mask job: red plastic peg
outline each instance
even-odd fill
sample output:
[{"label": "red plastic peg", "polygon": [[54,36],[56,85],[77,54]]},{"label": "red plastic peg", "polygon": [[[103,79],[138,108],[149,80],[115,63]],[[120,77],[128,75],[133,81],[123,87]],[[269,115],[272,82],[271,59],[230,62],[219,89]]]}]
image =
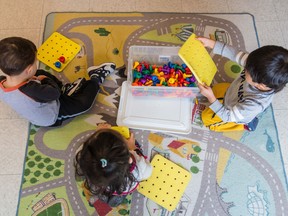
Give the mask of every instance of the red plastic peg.
[{"label": "red plastic peg", "polygon": [[58,60],[62,63],[65,63],[65,57],[64,56],[60,56]]}]

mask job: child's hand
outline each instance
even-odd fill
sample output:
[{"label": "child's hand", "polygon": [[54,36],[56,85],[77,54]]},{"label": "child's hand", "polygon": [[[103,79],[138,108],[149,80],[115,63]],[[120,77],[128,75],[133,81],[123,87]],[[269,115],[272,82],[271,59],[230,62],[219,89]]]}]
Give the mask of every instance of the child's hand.
[{"label": "child's hand", "polygon": [[111,125],[105,122],[106,123],[101,123],[97,124],[97,126],[96,130],[103,129],[111,128]]},{"label": "child's hand", "polygon": [[135,134],[131,133],[129,139],[127,139],[127,145],[129,150],[134,150],[138,147],[135,146],[135,140],[134,135]]},{"label": "child's hand", "polygon": [[40,81],[46,78],[48,78],[44,75],[40,75],[35,78]]},{"label": "child's hand", "polygon": [[198,88],[200,89],[200,93],[207,98],[210,103],[212,103],[216,101],[216,98],[213,92],[211,87],[206,85],[207,84],[203,84],[197,83]]},{"label": "child's hand", "polygon": [[202,37],[197,37],[196,39],[200,41],[201,43],[202,41],[202,44],[206,47],[213,49],[215,45],[216,41],[212,40],[208,38]]}]

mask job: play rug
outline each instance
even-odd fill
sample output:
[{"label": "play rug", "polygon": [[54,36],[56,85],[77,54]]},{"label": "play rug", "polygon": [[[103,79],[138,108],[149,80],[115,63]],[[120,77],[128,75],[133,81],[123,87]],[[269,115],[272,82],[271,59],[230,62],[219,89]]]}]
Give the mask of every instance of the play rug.
[{"label": "play rug", "polygon": [[[176,208],[172,213],[136,192],[125,200],[123,204],[114,209],[99,201],[94,202],[94,206],[89,204],[81,186],[81,182],[75,180],[73,161],[76,150],[87,137],[93,133],[96,124],[105,121],[115,126],[121,85],[125,78],[117,71],[105,81],[98,96],[94,107],[87,113],[66,122],[60,128],[50,128],[31,126],[21,190],[19,197],[18,216],[43,215],[50,216],[61,215],[65,216],[110,215],[156,215],[200,216],[207,215],[256,215],[260,216],[271,215],[287,215],[288,210],[287,191],[287,184],[272,107],[260,116],[260,124],[255,132],[216,133],[203,129],[199,120],[200,105],[193,108],[193,129],[189,135],[181,135],[138,130],[133,130],[146,155],[151,159],[156,154],[160,154],[189,171],[192,176],[187,188]],[[103,62],[115,62],[118,68],[127,64],[128,48],[132,45],[180,46],[193,33],[202,36],[211,37],[225,42],[244,50],[250,51],[258,47],[257,33],[255,29],[253,17],[248,14],[204,14],[172,13],[52,13],[47,16],[43,41],[56,31],[71,39],[81,45],[81,50],[63,72],[55,72],[41,64],[41,67],[57,75],[63,82],[72,81],[79,77],[87,77],[86,70],[88,66],[97,65]],[[218,56],[212,56],[219,70],[213,82],[230,81],[242,70],[239,66],[232,62]]]}]

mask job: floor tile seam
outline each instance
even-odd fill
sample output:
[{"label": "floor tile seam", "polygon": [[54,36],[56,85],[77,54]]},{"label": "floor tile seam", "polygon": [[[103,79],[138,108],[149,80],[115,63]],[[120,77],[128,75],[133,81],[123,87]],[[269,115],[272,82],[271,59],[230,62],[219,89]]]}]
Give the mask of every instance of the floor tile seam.
[{"label": "floor tile seam", "polygon": [[23,172],[22,174],[22,170],[20,173],[0,173],[0,178],[4,176],[22,176]]}]

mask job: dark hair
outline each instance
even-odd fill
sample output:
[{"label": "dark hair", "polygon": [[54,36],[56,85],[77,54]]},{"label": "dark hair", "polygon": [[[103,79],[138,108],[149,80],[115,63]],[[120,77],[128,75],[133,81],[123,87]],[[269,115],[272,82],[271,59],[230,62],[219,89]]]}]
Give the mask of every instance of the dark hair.
[{"label": "dark hair", "polygon": [[250,75],[252,79],[252,81],[260,84],[264,84],[268,87],[272,89],[276,92],[278,92],[283,89],[288,81],[288,51],[282,47],[278,46],[268,45],[270,46],[264,46],[258,49],[257,49],[250,53],[247,59],[245,68]]},{"label": "dark hair", "polygon": [[7,75],[12,76],[21,74],[28,66],[33,64],[35,60],[36,56],[37,49],[34,43],[29,40],[19,37],[9,37],[0,41],[0,69]]},{"label": "dark hair", "polygon": [[[110,196],[115,192],[119,194],[123,193],[136,179],[130,171],[130,167],[129,160],[131,156],[127,145],[122,135],[116,131],[109,129],[101,129],[96,132],[84,142],[82,150],[76,154],[75,163],[76,175],[84,177],[84,185],[92,194]],[[103,167],[101,160],[102,159],[106,160],[107,164]]]}]

